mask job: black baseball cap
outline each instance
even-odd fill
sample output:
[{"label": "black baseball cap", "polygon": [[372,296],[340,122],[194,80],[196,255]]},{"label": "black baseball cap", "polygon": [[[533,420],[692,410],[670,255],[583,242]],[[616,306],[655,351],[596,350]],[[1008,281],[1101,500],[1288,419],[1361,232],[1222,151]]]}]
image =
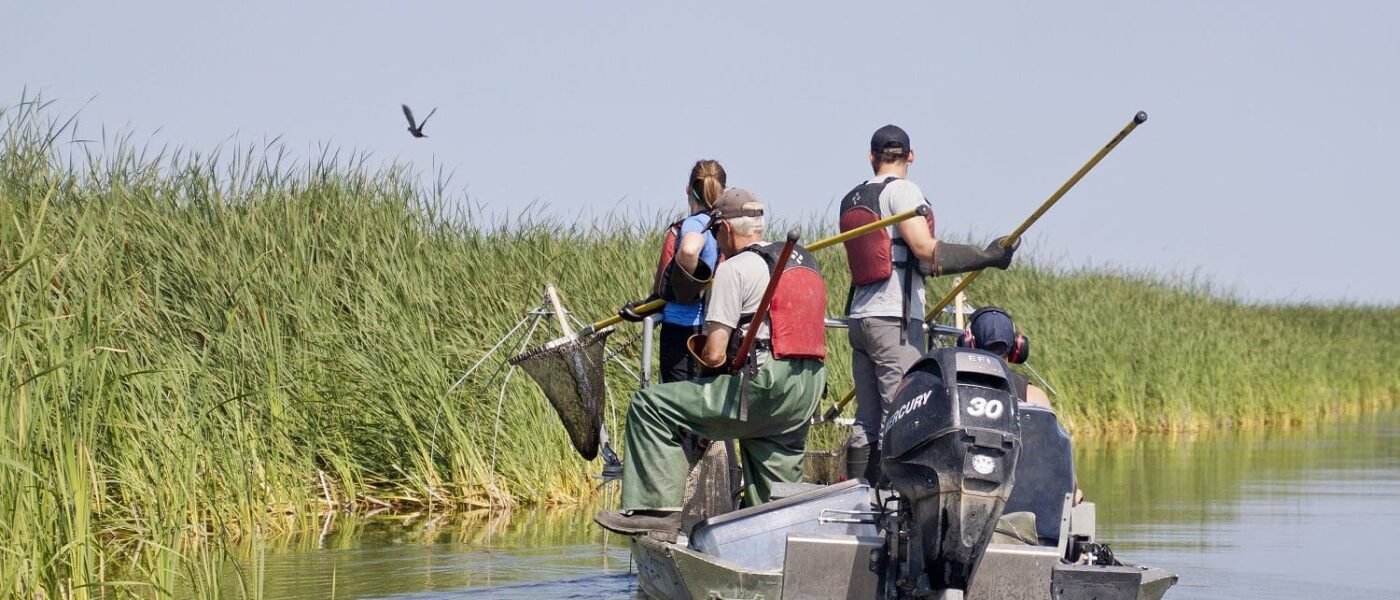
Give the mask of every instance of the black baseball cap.
[{"label": "black baseball cap", "polygon": [[971,317],[969,324],[969,329],[976,341],[976,346],[1003,355],[1007,354],[1016,344],[1016,329],[1012,318],[1002,309],[995,307],[985,307],[976,311]]},{"label": "black baseball cap", "polygon": [[893,124],[889,124],[877,129],[872,136],[870,151],[875,154],[888,153],[901,154],[908,153],[911,149],[909,136],[903,129]]}]

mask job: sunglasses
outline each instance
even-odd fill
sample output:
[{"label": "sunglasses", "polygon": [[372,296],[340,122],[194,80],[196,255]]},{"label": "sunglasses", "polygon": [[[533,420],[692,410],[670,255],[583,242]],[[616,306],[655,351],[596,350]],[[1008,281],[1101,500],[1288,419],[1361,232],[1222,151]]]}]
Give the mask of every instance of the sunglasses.
[{"label": "sunglasses", "polygon": [[747,216],[764,216],[764,210],[756,210],[750,209],[748,210],[739,210],[738,213],[731,217],[719,216],[715,215],[721,211],[711,211],[709,225],[706,230],[713,232],[718,230],[719,224],[726,221],[731,218],[735,218]]}]

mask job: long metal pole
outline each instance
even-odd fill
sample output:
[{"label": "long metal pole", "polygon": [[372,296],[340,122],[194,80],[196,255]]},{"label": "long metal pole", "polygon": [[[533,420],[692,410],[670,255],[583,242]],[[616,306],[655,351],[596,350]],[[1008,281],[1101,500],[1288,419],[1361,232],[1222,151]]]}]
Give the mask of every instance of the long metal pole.
[{"label": "long metal pole", "polygon": [[658,315],[648,315],[643,319],[642,324],[643,329],[642,334],[643,338],[642,345],[642,365],[640,387],[645,388],[650,385],[651,375],[651,367],[653,351],[653,334]]},{"label": "long metal pole", "polygon": [[[1000,243],[1004,249],[1014,245],[1027,230],[1091,170],[1130,133],[1140,124],[1147,120],[1147,113],[1139,111],[1126,126],[1044,202],[1008,236]],[[933,307],[926,313],[926,321],[931,320],[978,277],[983,270],[978,270],[969,273]]]}]

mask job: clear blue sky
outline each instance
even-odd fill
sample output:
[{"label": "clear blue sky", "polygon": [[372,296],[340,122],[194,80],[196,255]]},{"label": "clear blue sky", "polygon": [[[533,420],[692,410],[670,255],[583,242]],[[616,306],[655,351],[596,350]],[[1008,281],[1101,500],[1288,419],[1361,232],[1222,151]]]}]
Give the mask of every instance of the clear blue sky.
[{"label": "clear blue sky", "polygon": [[[279,135],[304,157],[321,142],[372,151],[377,158],[455,170],[454,183],[489,212],[507,212],[536,200],[558,215],[599,215],[615,209],[651,215],[680,206],[686,170],[697,157],[719,158],[735,184],[753,191],[784,218],[834,220],[834,201],[869,173],[865,157],[870,132],[890,121],[908,130],[919,156],[911,174],[934,203],[941,231],[988,236],[1010,230],[1141,109],[1151,118],[1038,224],[1027,248],[1062,261],[1201,274],[1251,299],[1399,302],[1400,150],[1400,2],[1084,2],[690,3],[242,2],[24,3],[8,0],[0,9],[0,102],[13,103],[25,86],[60,101],[60,110],[81,110],[85,130],[129,128],[142,138],[206,149],[231,137],[248,142]],[[424,140],[410,139],[397,106],[403,101],[422,114],[438,106]]]}]

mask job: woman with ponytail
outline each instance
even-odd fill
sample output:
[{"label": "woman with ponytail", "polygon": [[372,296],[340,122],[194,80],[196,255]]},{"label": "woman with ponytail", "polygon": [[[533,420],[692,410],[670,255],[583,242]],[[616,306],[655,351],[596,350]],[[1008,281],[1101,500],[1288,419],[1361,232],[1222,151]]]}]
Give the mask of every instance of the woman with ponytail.
[{"label": "woman with ponytail", "polygon": [[[718,261],[719,251],[715,238],[709,230],[709,210],[725,189],[727,178],[725,171],[718,161],[705,159],[697,161],[692,168],[685,189],[689,216],[679,222],[672,248],[663,248],[663,256],[669,251],[674,253],[672,259],[675,265],[662,265],[663,269],[671,271],[671,280],[681,279],[707,281]],[[677,298],[663,290],[658,291],[669,301],[663,310],[659,344],[660,378],[662,383],[688,380],[699,376],[698,366],[687,350],[686,341],[692,335],[700,332],[703,321],[703,295],[693,298]]]}]

